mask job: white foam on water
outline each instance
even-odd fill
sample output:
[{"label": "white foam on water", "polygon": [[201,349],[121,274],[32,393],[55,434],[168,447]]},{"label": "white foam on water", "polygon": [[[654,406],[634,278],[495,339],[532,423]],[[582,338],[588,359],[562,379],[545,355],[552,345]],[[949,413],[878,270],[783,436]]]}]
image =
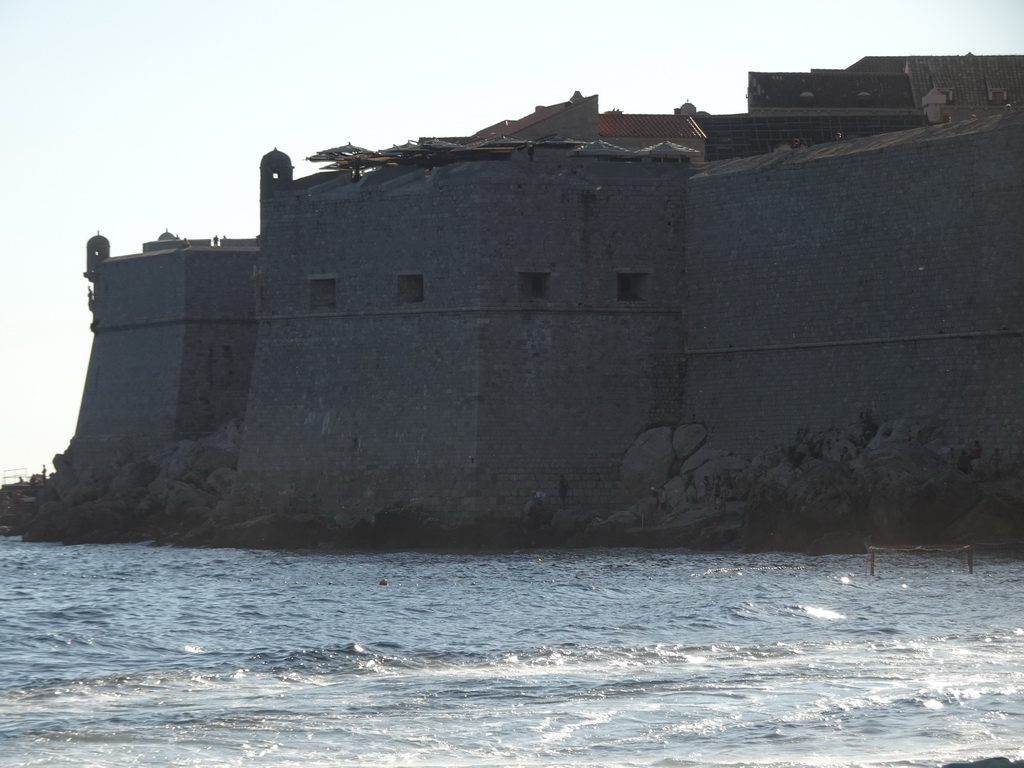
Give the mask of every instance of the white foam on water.
[{"label": "white foam on water", "polygon": [[[940,573],[856,582],[864,558],[664,552],[549,552],[540,565],[528,556],[384,554],[347,556],[161,549],[127,546],[59,548],[0,541],[0,577],[19,600],[0,603],[0,637],[6,652],[0,672],[0,768],[48,764],[84,766],[301,768],[366,766],[540,766],[835,767],[930,766],[1000,754],[1017,758],[1024,707],[1024,630],[1013,610],[1023,580],[1020,563],[980,564],[974,576]],[[96,595],[81,574],[146,573],[121,593]],[[374,586],[385,570],[401,588],[383,592]],[[40,576],[23,584],[23,572]]]},{"label": "white foam on water", "polygon": [[838,612],[829,609],[810,606],[803,606],[803,611],[812,617],[830,620],[836,620],[845,619],[846,616]]}]

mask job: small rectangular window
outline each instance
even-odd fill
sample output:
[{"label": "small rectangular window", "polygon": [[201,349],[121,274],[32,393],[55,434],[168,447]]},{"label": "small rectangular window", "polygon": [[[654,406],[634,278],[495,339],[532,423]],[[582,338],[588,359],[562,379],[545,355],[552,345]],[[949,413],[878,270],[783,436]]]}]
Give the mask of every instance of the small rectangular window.
[{"label": "small rectangular window", "polygon": [[641,301],[645,299],[646,284],[648,275],[645,273],[617,273],[617,299],[620,301]]},{"label": "small rectangular window", "polygon": [[397,290],[399,303],[413,303],[422,302],[424,298],[424,283],[422,274],[402,274],[397,276]]},{"label": "small rectangular window", "polygon": [[310,309],[313,311],[319,311],[335,309],[337,305],[336,284],[336,278],[330,277],[323,277],[319,278],[310,278],[309,283],[309,297]]},{"label": "small rectangular window", "polygon": [[527,300],[546,299],[548,294],[549,272],[519,272],[519,295],[521,300]]}]

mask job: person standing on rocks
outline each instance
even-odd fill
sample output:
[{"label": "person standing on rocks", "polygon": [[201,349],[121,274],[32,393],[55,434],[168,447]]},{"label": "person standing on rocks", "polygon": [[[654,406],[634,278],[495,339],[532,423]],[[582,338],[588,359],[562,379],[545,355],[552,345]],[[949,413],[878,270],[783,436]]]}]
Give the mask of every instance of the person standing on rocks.
[{"label": "person standing on rocks", "polygon": [[550,524],[552,519],[552,514],[545,507],[546,493],[542,490],[538,489],[527,503],[524,513],[525,522],[527,529],[537,529]]},{"label": "person standing on rocks", "polygon": [[644,528],[649,525],[653,527],[659,525],[659,517],[661,494],[657,488],[652,485],[649,489],[649,494],[647,498],[639,502],[638,507],[641,520],[641,527]]},{"label": "person standing on rocks", "polygon": [[958,458],[956,466],[958,470],[965,474],[971,474],[972,468],[971,459],[966,450],[967,449],[962,449]]}]

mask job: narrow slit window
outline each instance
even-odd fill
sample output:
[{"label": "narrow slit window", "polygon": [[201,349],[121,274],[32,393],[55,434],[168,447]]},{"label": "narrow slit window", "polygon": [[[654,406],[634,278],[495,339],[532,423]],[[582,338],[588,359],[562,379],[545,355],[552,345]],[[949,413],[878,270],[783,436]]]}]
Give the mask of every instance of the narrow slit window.
[{"label": "narrow slit window", "polygon": [[546,299],[548,294],[550,272],[519,272],[519,295],[521,300],[531,300]]},{"label": "narrow slit window", "polygon": [[403,274],[397,276],[397,281],[398,303],[416,303],[423,302],[424,296],[424,283],[422,274]]},{"label": "narrow slit window", "polygon": [[641,301],[645,300],[647,279],[648,275],[645,273],[634,273],[617,273],[617,299],[620,301]]},{"label": "narrow slit window", "polygon": [[310,309],[314,311],[319,311],[335,309],[337,305],[336,282],[336,278],[311,278],[309,282],[309,293]]}]

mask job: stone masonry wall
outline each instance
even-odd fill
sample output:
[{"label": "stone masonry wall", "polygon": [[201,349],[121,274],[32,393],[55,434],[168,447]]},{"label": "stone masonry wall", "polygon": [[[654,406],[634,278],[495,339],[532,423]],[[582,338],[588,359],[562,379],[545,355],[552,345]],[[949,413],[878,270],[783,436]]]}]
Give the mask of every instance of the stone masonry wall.
[{"label": "stone masonry wall", "polygon": [[210,434],[230,421],[243,419],[250,383],[256,341],[255,302],[252,276],[257,249],[241,248],[235,251],[223,246],[218,248],[199,248],[187,254],[185,274],[185,328],[175,426],[176,439],[193,439]]},{"label": "stone masonry wall", "polygon": [[126,451],[131,455],[140,455],[168,444],[174,440],[175,404],[177,398],[184,330],[182,325],[160,325],[146,327],[99,330],[94,337],[75,436],[72,442],[76,467],[104,467]]},{"label": "stone masonry wall", "polygon": [[685,414],[711,426],[712,440],[719,445],[752,451],[790,439],[797,428],[842,426],[868,410],[877,419],[920,416],[940,419],[952,444],[978,439],[987,445],[1019,450],[1024,436],[1024,271],[1020,258],[1024,235],[1024,124],[1011,114],[997,130],[991,122],[927,129],[859,142],[774,155],[744,164],[717,164],[693,179],[688,211],[686,381]]},{"label": "stone masonry wall", "polygon": [[78,466],[103,467],[119,456],[139,455],[185,437],[192,438],[211,432],[227,421],[243,417],[255,341],[251,276],[255,248],[237,252],[211,248],[194,250],[170,250],[101,261],[95,283],[94,338],[74,442],[74,460]]},{"label": "stone masonry wall", "polygon": [[[680,397],[679,254],[685,169],[668,165],[506,163],[469,163],[431,171],[379,172],[354,185],[345,176],[302,195],[285,192],[264,206],[259,290],[262,323],[240,467],[248,480],[273,496],[288,497],[290,487],[314,487],[320,508],[355,515],[411,499],[454,515],[518,512],[526,495],[540,488],[555,494],[559,473],[567,473],[577,498],[600,508],[615,504],[619,461],[634,437],[653,421],[676,419]],[[400,285],[411,276],[422,278],[421,300],[408,301]],[[636,275],[636,297],[621,298],[619,273]],[[544,288],[534,296],[524,275],[537,276]]]},{"label": "stone masonry wall", "polygon": [[76,465],[104,467],[121,453],[143,453],[173,441],[184,334],[184,326],[179,322],[184,308],[184,255],[172,252],[158,255],[115,258],[99,263],[95,284],[94,339],[73,446]]},{"label": "stone masonry wall", "polygon": [[[640,167],[593,161],[574,166],[541,186],[516,183],[489,187],[490,211],[482,225],[485,247],[480,250],[480,279],[493,308],[480,332],[480,494],[482,507],[518,513],[530,494],[539,489],[555,495],[561,473],[568,479],[571,501],[596,510],[613,508],[623,502],[617,476],[622,457],[636,435],[649,426],[678,419],[682,388],[680,373],[682,327],[681,284],[682,217],[687,171],[678,165]],[[547,297],[534,299],[522,297],[516,282],[518,271],[549,272]],[[620,299],[617,280],[622,273],[643,274],[640,300]]]},{"label": "stone masonry wall", "polygon": [[443,314],[396,313],[392,315],[280,320],[264,324],[259,342],[240,466],[273,501],[285,503],[297,492],[332,514],[355,514],[400,500],[441,507],[451,495],[472,496],[464,478],[471,473],[476,433],[474,398],[477,361],[472,353],[475,319]]},{"label": "stone masonry wall", "polygon": [[538,488],[556,495],[559,474],[569,479],[571,501],[598,512],[622,505],[618,463],[636,435],[655,425],[692,419],[707,424],[712,445],[748,453],[789,441],[802,426],[817,431],[847,424],[867,411],[879,422],[897,416],[940,421],[951,444],[975,440],[1015,455],[1024,450],[1024,187],[1024,115],[1004,116],[706,166],[693,177],[686,166],[559,159],[464,163],[431,170],[389,167],[351,183],[346,173],[282,185],[262,204],[261,249],[188,248],[110,259],[97,268],[95,307],[96,334],[75,440],[75,461],[101,466],[126,448],[137,453],[209,431],[246,411],[239,480],[279,508],[312,508],[351,519],[398,502],[421,504],[456,518],[491,513],[513,516]]},{"label": "stone masonry wall", "polygon": [[489,509],[517,512],[536,489],[555,495],[561,473],[567,477],[572,501],[590,509],[607,509],[622,503],[617,474],[623,455],[637,434],[651,425],[678,421],[682,386],[680,371],[680,312],[596,310],[561,312],[529,310],[491,315],[480,330],[479,463],[481,467],[480,503]]}]

